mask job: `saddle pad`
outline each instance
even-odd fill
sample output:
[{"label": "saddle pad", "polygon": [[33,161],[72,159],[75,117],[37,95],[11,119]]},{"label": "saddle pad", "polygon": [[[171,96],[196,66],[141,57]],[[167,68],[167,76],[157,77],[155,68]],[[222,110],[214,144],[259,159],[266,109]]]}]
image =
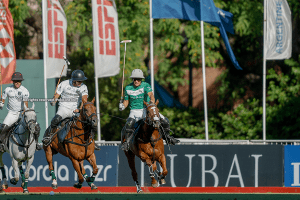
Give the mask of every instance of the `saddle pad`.
[{"label": "saddle pad", "polygon": [[70,129],[71,123],[71,121],[70,121],[66,123],[65,126],[64,125],[61,129],[57,131],[57,135],[59,143],[62,143],[67,135]]}]

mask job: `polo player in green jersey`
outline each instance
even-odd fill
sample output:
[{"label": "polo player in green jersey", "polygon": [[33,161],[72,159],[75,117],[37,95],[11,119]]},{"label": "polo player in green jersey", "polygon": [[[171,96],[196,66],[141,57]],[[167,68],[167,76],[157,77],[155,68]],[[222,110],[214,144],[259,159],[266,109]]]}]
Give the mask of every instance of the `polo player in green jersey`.
[{"label": "polo player in green jersey", "polygon": [[[137,121],[146,117],[146,110],[145,112],[143,101],[149,102],[150,99],[154,104],[155,100],[150,84],[149,84],[141,80],[145,78],[141,69],[134,69],[130,77],[134,81],[125,87],[125,92],[124,101],[119,103],[119,110],[122,111],[129,105],[130,110],[130,114],[125,125],[125,142],[121,146],[122,150],[128,151],[129,147],[129,142],[133,135],[134,131],[134,126]],[[169,120],[160,113],[160,121],[162,126],[164,130],[163,139],[167,140],[170,144],[174,145],[180,141],[176,139],[169,135],[170,129],[170,125]]]}]

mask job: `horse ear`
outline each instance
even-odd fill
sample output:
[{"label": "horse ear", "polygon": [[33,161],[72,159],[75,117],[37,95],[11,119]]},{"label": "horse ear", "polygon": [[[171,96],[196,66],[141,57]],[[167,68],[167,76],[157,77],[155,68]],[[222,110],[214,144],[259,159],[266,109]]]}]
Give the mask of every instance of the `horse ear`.
[{"label": "horse ear", "polygon": [[82,102],[83,104],[88,102],[87,101],[85,98],[84,98],[82,98]]},{"label": "horse ear", "polygon": [[156,107],[159,103],[159,100],[157,98],[155,105],[156,103]]},{"label": "horse ear", "polygon": [[28,109],[24,101],[24,110],[27,110]]},{"label": "horse ear", "polygon": [[34,110],[35,105],[33,101],[33,103],[31,109]]},{"label": "horse ear", "polygon": [[147,106],[149,104],[147,102],[143,101],[144,105]]},{"label": "horse ear", "polygon": [[93,105],[95,101],[95,96],[92,101]]}]

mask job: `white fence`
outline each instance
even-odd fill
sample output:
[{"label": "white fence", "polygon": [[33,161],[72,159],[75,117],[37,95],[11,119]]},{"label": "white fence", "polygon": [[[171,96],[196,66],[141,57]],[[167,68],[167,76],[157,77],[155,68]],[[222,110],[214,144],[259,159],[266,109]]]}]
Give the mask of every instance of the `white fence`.
[{"label": "white fence", "polygon": [[[300,145],[300,140],[212,140],[198,139],[180,138],[176,138],[180,140],[180,143],[175,145],[275,145],[279,144],[286,145]],[[116,146],[122,143],[119,141],[107,141],[103,140],[101,141],[96,141],[97,144],[101,146]],[[164,140],[164,144],[166,144],[165,142]]]}]

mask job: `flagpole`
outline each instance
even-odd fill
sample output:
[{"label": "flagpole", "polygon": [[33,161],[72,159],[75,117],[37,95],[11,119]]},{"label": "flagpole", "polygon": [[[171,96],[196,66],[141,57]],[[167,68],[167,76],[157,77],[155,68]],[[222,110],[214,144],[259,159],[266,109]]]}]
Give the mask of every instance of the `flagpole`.
[{"label": "flagpole", "polygon": [[45,105],[45,118],[46,130],[48,127],[48,103],[46,99],[47,99],[47,75],[46,71],[47,69],[46,64],[47,64],[46,60],[47,56],[46,40],[47,42],[46,34],[47,16],[46,18],[47,12],[47,0],[43,0],[42,3],[42,7],[43,15],[42,13],[43,21],[43,52],[44,70],[44,87]]},{"label": "flagpole", "polygon": [[266,138],[266,47],[265,49],[267,27],[267,3],[266,1],[268,0],[264,0],[264,24],[263,45],[263,139],[265,142]]},{"label": "flagpole", "polygon": [[202,65],[203,83],[203,92],[204,106],[205,124],[205,137],[208,142],[209,137],[208,136],[208,125],[207,108],[207,102],[206,85],[206,80],[205,63],[205,56],[204,39],[204,30],[203,21],[201,21],[201,39],[202,57]]},{"label": "flagpole", "polygon": [[150,59],[151,67],[150,65],[151,79],[151,87],[153,91],[153,96],[155,92],[154,91],[154,67],[153,50],[153,26],[152,9],[152,0],[149,0],[150,10]]},{"label": "flagpole", "polygon": [[[97,30],[94,28],[94,24],[97,20],[95,19],[94,14],[92,14],[93,31],[94,45],[93,43],[94,57],[94,67],[95,81],[95,85],[96,103],[96,109],[98,122],[97,125],[97,141],[100,142],[101,140],[101,132],[100,115],[100,109],[99,92],[98,83],[97,70],[95,66],[96,61],[97,63],[96,57],[96,53],[98,54],[99,52],[95,43],[96,38],[98,38],[97,34]],[[95,8],[93,6],[92,9],[92,13],[93,13]],[[93,1],[94,3],[94,0]]]}]

